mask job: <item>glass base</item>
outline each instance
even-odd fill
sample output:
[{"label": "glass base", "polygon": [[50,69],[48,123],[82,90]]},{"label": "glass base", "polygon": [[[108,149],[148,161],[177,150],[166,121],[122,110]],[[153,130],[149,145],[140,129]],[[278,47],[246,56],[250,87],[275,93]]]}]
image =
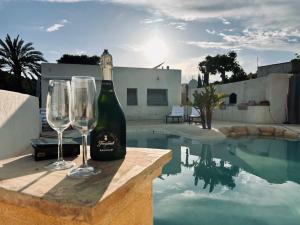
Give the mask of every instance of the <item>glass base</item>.
[{"label": "glass base", "polygon": [[44,167],[47,169],[53,171],[64,170],[69,169],[75,166],[75,163],[71,161],[70,161],[60,160],[62,161],[57,161],[50,164]]},{"label": "glass base", "polygon": [[68,174],[69,177],[76,178],[83,178],[93,176],[102,172],[100,170],[96,171],[95,171],[93,167],[89,166],[85,167],[79,167],[71,170]]}]

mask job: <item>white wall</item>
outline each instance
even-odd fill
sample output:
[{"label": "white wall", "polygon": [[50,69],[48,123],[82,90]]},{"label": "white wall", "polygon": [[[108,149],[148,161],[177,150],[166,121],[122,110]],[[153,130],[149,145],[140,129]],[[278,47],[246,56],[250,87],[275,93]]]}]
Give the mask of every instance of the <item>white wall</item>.
[{"label": "white wall", "polygon": [[[266,100],[266,87],[265,89],[267,77],[263,77],[261,78],[260,78],[244,81],[232,83],[225,84],[221,85],[217,85],[216,88],[217,92],[229,94],[233,93],[237,94],[237,104],[242,103],[248,102],[250,100],[254,100],[257,102],[259,102],[263,100]],[[227,98],[225,103],[229,103],[229,98]]]},{"label": "white wall", "polygon": [[[114,83],[116,92],[125,114],[129,120],[142,119],[163,119],[167,113],[171,110],[172,105],[181,105],[181,70],[171,70],[149,69],[137,68],[115,67],[114,70]],[[147,106],[147,88],[154,89],[168,89],[168,106]],[[138,106],[127,106],[127,88],[137,88],[138,100]]]},{"label": "white wall", "polygon": [[[233,93],[237,94],[237,104],[241,103],[245,103],[249,101],[250,100],[254,100],[257,102],[259,102],[263,100],[266,100],[266,89],[267,77],[263,77],[261,78],[253,79],[249,80],[231,83],[224,84],[220,85],[216,85],[216,91],[220,93],[224,93],[229,95]],[[197,88],[190,91],[189,92],[189,97],[193,102],[193,93],[197,90],[202,90]],[[229,101],[229,98],[226,98],[225,101],[228,105]]]},{"label": "white wall", "polygon": [[38,98],[28,95],[8,91],[0,90],[0,159],[4,159],[9,157],[14,156],[29,149],[31,145],[31,140],[39,137],[40,130],[39,121],[39,113]]},{"label": "white wall", "polygon": [[289,78],[293,75],[291,74],[271,74],[267,76],[266,95],[266,99],[270,101],[270,110],[272,119],[279,123],[285,122],[287,113],[287,99],[289,88]]},{"label": "white wall", "polygon": [[[131,68],[129,67],[114,67],[113,76],[115,90],[123,109],[127,119],[130,120],[159,119],[163,119],[167,113],[171,110],[172,105],[181,105],[181,70],[165,69]],[[99,66],[95,65],[58,64],[44,63],[46,64],[42,64],[42,107],[45,107],[46,98],[49,79],[71,79],[71,76],[77,75],[78,76],[94,76],[96,80],[98,93],[100,90],[101,79],[102,75]],[[147,88],[160,89],[168,89],[168,106],[147,106]],[[127,88],[137,88],[138,100],[138,106],[127,106]]]},{"label": "white wall", "polygon": [[[227,106],[226,110],[222,110],[216,109],[212,118],[222,120],[254,123],[282,123],[286,121],[287,105],[287,98],[290,74],[269,74],[268,76],[245,81],[238,82],[220,85],[216,85],[217,92],[226,94],[237,93],[237,104],[242,103],[248,103],[251,99],[258,103],[263,100],[267,100],[270,102],[270,106],[248,106],[248,110],[238,110],[237,106]],[[190,98],[193,102],[193,94],[195,90],[202,90],[200,89],[194,89],[190,91]],[[226,103],[229,104],[229,98],[226,98]]]},{"label": "white wall", "polygon": [[274,123],[270,115],[269,108],[269,106],[248,106],[248,110],[239,110],[237,106],[228,106],[227,105],[226,110],[216,109],[214,111],[213,118],[218,120],[227,121],[233,121],[249,123]]}]

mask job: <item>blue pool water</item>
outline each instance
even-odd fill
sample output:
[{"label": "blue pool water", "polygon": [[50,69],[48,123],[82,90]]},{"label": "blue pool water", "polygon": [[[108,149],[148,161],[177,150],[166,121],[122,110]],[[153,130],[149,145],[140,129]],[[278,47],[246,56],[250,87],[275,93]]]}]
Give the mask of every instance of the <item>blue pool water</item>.
[{"label": "blue pool water", "polygon": [[143,147],[169,149],[173,149],[173,159],[164,167],[162,175],[154,181],[154,225],[161,225],[255,225],[269,224],[276,225],[300,225],[300,142],[295,142],[282,140],[257,138],[251,137],[239,139],[227,139],[217,142],[207,142],[189,139],[173,135],[146,133],[128,133],[128,146],[135,147]]}]

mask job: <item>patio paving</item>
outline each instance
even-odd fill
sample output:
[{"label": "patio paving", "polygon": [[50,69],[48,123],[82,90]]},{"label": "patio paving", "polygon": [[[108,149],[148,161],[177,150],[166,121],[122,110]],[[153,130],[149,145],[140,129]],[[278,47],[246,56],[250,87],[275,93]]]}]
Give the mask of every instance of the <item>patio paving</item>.
[{"label": "patio paving", "polygon": [[[127,121],[127,132],[152,132],[170,134],[179,135],[188,138],[196,139],[201,140],[210,140],[223,139],[226,137],[218,129],[222,127],[243,126],[270,126],[278,128],[284,128],[300,134],[300,125],[294,124],[258,124],[237,122],[227,121],[212,121],[212,130],[206,129],[202,129],[202,127],[199,123],[195,124],[181,123],[170,123],[166,124],[161,120],[147,120],[145,121]],[[73,130],[69,130],[64,132],[64,137],[69,138],[80,138],[79,132]],[[56,138],[57,136],[56,132],[44,132],[43,135],[50,137]]]}]

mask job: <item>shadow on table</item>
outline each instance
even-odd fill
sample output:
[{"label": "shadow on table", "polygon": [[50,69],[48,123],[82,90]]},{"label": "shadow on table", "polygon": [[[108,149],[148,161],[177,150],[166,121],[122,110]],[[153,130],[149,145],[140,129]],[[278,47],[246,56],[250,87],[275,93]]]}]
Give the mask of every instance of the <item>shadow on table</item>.
[{"label": "shadow on table", "polygon": [[[67,177],[68,170],[56,172],[49,171],[44,167],[55,160],[38,161],[34,161],[32,155],[26,155],[18,157],[12,159],[3,161],[0,164],[0,181],[10,180],[15,178],[17,180],[12,182],[16,184],[17,191],[21,192],[26,189],[30,189],[30,187],[34,185],[41,186],[45,185],[45,190],[47,189],[46,185],[53,185],[53,187],[44,194],[43,198],[50,200],[57,200],[62,203],[68,203],[89,206],[95,205],[102,197],[111,183],[112,180],[121,166],[124,160],[120,160],[104,162],[89,160],[88,163],[95,168],[96,171],[102,170],[102,172],[94,176],[87,178],[79,179]],[[70,156],[67,160],[74,160]],[[53,173],[60,173],[57,177]]]},{"label": "shadow on table", "polygon": [[121,160],[102,162],[90,160],[89,159],[88,164],[94,167],[96,171],[101,170],[101,173],[87,178],[74,178],[66,177],[58,183],[46,193],[42,198],[52,200],[57,200],[63,203],[68,203],[78,205],[90,206],[94,206],[103,196],[110,185],[114,177],[117,179],[116,175],[124,160]]},{"label": "shadow on table", "polygon": [[[0,181],[3,181],[13,179],[19,179],[14,182],[16,183],[15,187],[17,187],[19,192],[23,191],[36,183],[40,180],[48,175],[53,172],[46,169],[45,166],[55,161],[56,159],[39,161],[35,161],[32,154],[28,154],[20,156],[9,159],[3,160],[0,163]],[[68,160],[74,160],[76,157],[69,157]]]},{"label": "shadow on table", "polygon": [[35,161],[31,153],[26,155],[24,155],[17,157],[0,161],[0,180],[12,179],[15,178],[22,177],[27,175],[31,175],[43,172],[48,170],[44,167],[48,164],[56,160]]}]

